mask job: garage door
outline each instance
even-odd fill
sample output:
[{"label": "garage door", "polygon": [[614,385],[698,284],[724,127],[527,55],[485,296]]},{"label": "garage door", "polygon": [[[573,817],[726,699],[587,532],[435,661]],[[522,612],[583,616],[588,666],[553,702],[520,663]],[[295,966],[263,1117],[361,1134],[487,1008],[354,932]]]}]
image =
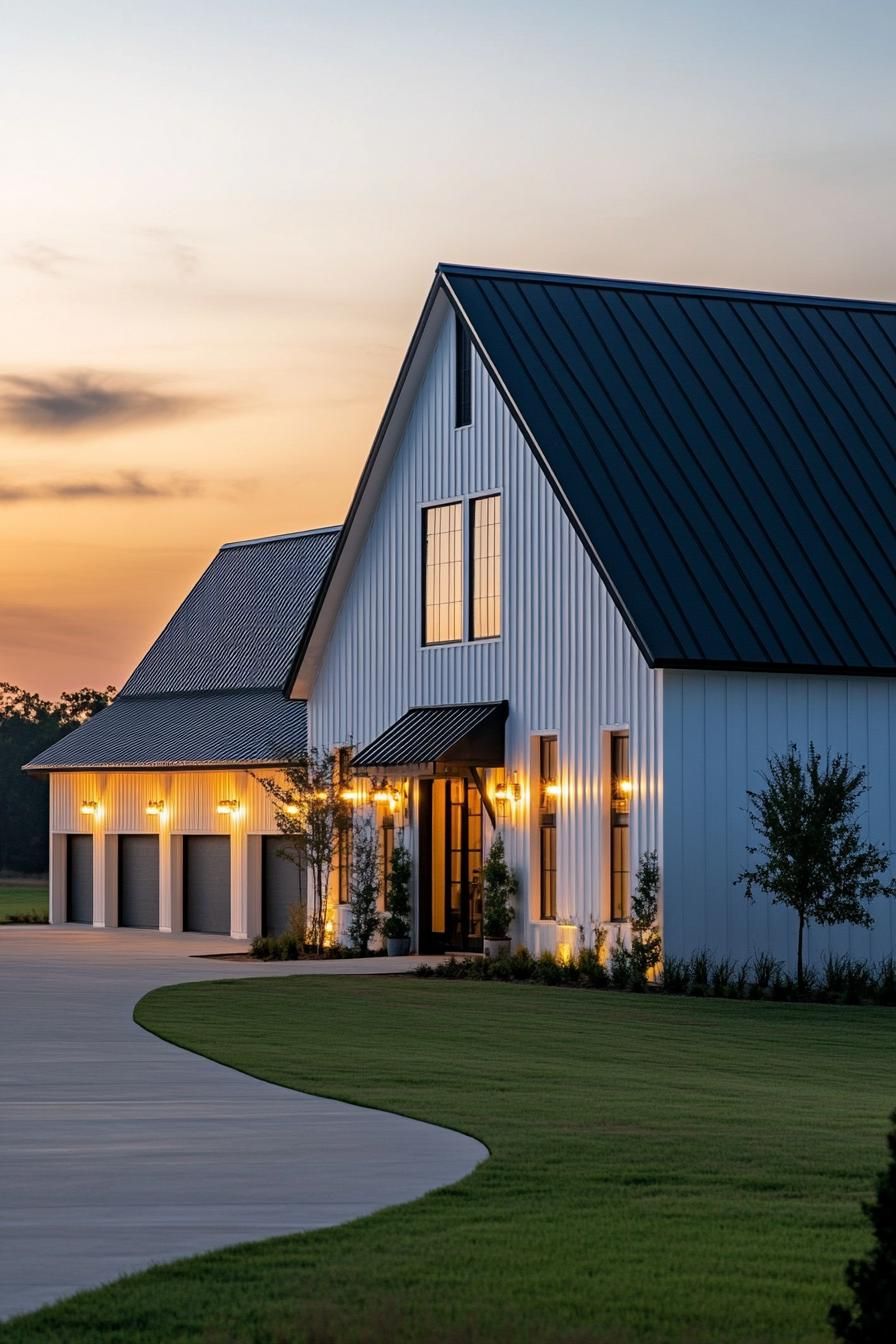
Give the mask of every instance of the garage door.
[{"label": "garage door", "polygon": [[189,836],[184,839],[184,929],[188,931],[229,934],[231,930],[230,907],[230,839],[225,836]]},{"label": "garage door", "polygon": [[290,925],[290,914],[292,907],[305,899],[305,870],[277,853],[283,846],[282,836],[263,836],[262,911],[262,930],[265,935],[276,935],[286,932]]},{"label": "garage door", "polygon": [[124,835],[119,838],[119,868],[118,879],[119,901],[119,924],[124,927],[159,929],[159,843],[157,835]]},{"label": "garage door", "polygon": [[93,924],[93,837],[89,835],[69,835],[67,847],[67,908],[66,919],[71,922]]}]

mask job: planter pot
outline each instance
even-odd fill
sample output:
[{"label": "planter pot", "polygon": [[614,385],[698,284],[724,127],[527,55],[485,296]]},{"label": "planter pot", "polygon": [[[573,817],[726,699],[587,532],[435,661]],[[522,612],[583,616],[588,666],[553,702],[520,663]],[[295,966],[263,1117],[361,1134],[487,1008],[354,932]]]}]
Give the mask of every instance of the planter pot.
[{"label": "planter pot", "polygon": [[510,954],[511,946],[511,941],[509,937],[491,938],[486,936],[483,940],[483,948],[485,956],[495,958]]},{"label": "planter pot", "polygon": [[410,937],[403,937],[399,938],[391,937],[387,937],[386,942],[387,955],[390,957],[401,956],[407,956],[410,951]]}]

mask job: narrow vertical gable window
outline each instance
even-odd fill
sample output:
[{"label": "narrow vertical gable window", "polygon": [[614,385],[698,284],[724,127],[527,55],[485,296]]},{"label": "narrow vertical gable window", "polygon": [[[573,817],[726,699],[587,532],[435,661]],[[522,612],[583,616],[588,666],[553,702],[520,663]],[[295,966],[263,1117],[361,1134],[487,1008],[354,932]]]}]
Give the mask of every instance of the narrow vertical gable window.
[{"label": "narrow vertical gable window", "polygon": [[499,494],[473,499],[471,511],[471,583],[470,638],[474,640],[499,637],[501,633],[501,499]]},{"label": "narrow vertical gable window", "polygon": [[455,428],[461,428],[470,425],[472,420],[472,352],[470,335],[459,315],[455,314]]},{"label": "narrow vertical gable window", "polygon": [[629,734],[621,732],[611,736],[610,841],[610,921],[622,921],[628,917],[630,882],[630,858],[629,825],[632,786],[630,774]]},{"label": "narrow vertical gable window", "polygon": [[423,512],[423,560],[424,584],[423,643],[430,644],[461,641],[463,629],[463,532],[462,503],[453,503],[426,508]]}]

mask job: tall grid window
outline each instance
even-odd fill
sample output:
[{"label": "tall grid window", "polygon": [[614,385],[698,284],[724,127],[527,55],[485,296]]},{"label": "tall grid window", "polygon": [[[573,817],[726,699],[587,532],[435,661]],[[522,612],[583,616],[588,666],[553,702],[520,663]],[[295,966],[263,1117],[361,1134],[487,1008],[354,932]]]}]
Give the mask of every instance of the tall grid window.
[{"label": "tall grid window", "polygon": [[472,352],[470,334],[459,316],[455,314],[455,428],[467,427],[472,421]]},{"label": "tall grid window", "polygon": [[610,919],[615,921],[624,920],[628,912],[630,885],[630,853],[629,826],[632,785],[630,773],[629,733],[614,733],[611,737],[610,840]]},{"label": "tall grid window", "polygon": [[545,919],[556,919],[557,869],[556,811],[558,759],[557,736],[542,736],[539,740],[540,778],[540,794],[538,815],[540,867],[540,918]]},{"label": "tall grid window", "polygon": [[[352,838],[353,830],[352,822],[349,817],[344,825],[340,825],[336,839],[336,867],[338,900],[339,904],[348,904],[351,899]],[[343,746],[337,749],[336,764],[337,783],[340,791],[349,787],[351,776],[351,766],[352,747]]]},{"label": "tall grid window", "polygon": [[423,639],[425,644],[433,644],[460,641],[462,637],[463,617],[463,510],[461,502],[425,508],[423,516],[424,587]]},{"label": "tall grid window", "polygon": [[497,637],[501,632],[501,499],[499,495],[472,499],[471,505],[471,595],[470,636],[473,640]]}]

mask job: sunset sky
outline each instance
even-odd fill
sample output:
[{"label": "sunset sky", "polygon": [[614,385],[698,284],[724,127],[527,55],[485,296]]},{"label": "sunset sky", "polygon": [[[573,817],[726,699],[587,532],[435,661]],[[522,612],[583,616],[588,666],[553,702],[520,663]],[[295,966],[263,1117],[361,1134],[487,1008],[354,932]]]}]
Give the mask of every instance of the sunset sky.
[{"label": "sunset sky", "polygon": [[291,0],[9,0],[1,6],[0,148],[0,678],[50,695],[85,684],[120,683],[222,541],[341,521],[437,260],[896,299],[896,7],[891,0],[574,0],[309,4]]}]

